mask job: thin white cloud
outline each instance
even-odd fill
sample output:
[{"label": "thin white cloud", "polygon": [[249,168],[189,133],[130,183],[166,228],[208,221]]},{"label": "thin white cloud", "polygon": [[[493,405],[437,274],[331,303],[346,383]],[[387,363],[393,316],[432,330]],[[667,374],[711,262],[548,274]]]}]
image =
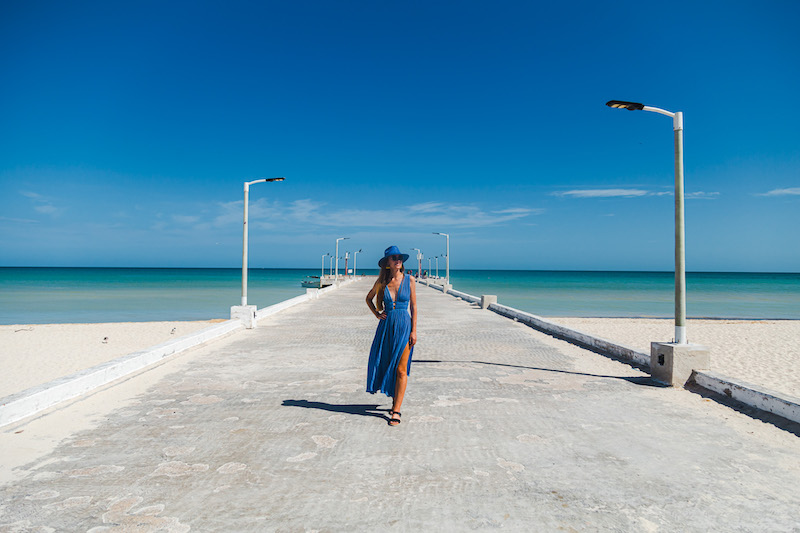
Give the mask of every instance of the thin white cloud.
[{"label": "thin white cloud", "polygon": [[34,211],[44,214],[52,215],[57,213],[58,209],[53,206],[54,205],[47,204],[41,205],[34,206]]},{"label": "thin white cloud", "polygon": [[[556,196],[575,198],[633,198],[655,196],[674,196],[674,191],[651,191],[640,189],[620,189],[588,189],[574,190],[552,193]],[[719,196],[720,192],[709,192],[700,191],[691,193],[685,193],[684,197],[687,199],[714,199]]]},{"label": "thin white cloud", "polygon": [[[387,226],[417,227],[422,226],[481,227],[499,225],[533,215],[541,214],[543,209],[516,207],[495,211],[487,211],[475,205],[450,205],[434,202],[423,203],[389,209],[349,209],[333,208],[310,199],[297,200],[288,204],[276,202],[269,203],[265,200],[261,199],[248,207],[249,213],[248,218],[260,227],[270,227],[289,223],[303,228],[322,227],[338,227],[383,228]],[[218,204],[219,212],[213,219],[213,226],[227,226],[234,223],[241,224],[243,205],[241,201]]]},{"label": "thin white cloud", "polygon": [[63,208],[56,207],[52,199],[33,191],[19,191],[19,193],[32,201],[34,210],[35,212],[55,217],[59,215],[63,210]]},{"label": "thin white cloud", "polygon": [[39,222],[39,221],[31,219],[26,219],[16,218],[10,217],[0,216],[0,221],[5,221],[19,223],[35,223]]},{"label": "thin white cloud", "polygon": [[173,215],[173,220],[178,223],[183,224],[190,224],[199,221],[199,217],[191,215]]},{"label": "thin white cloud", "polygon": [[545,210],[543,209],[516,208],[515,208],[511,208],[492,212],[493,214],[502,215],[513,215],[517,214],[530,215],[536,215],[543,214]]},{"label": "thin white cloud", "polygon": [[796,195],[800,195],[800,187],[796,187],[794,188],[774,189],[765,193],[756,194],[759,196],[779,196]]},{"label": "thin white cloud", "polygon": [[31,199],[36,200],[44,201],[44,197],[40,194],[32,191],[19,191],[21,195]]},{"label": "thin white cloud", "polygon": [[557,196],[562,196],[576,198],[600,198],[623,197],[627,198],[634,197],[646,196],[650,194],[648,191],[640,189],[624,189],[619,188],[615,189],[589,189],[573,190],[554,193]]},{"label": "thin white cloud", "polygon": [[413,212],[434,212],[442,208],[442,204],[438,202],[429,202],[425,203],[417,204],[410,206],[406,208]]},{"label": "thin white cloud", "polygon": [[685,199],[717,199],[721,193],[717,192],[712,192],[696,191],[698,192],[686,193],[684,194]]}]

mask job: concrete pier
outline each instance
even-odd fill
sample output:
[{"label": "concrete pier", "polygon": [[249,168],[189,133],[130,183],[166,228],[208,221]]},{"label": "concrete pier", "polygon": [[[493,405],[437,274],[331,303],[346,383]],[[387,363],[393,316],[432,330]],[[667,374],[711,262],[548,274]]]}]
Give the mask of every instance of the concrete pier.
[{"label": "concrete pier", "polygon": [[661,386],[639,369],[552,338],[488,310],[421,285],[417,289],[420,310],[417,343],[400,427],[388,427],[389,398],[364,393],[366,360],[376,321],[363,303],[369,281],[353,283],[259,320],[258,326],[193,349],[156,368],[30,419],[3,428],[0,438],[4,474],[0,492],[0,531],[459,531],[503,529],[509,531],[800,531],[800,437],[685,390]]}]

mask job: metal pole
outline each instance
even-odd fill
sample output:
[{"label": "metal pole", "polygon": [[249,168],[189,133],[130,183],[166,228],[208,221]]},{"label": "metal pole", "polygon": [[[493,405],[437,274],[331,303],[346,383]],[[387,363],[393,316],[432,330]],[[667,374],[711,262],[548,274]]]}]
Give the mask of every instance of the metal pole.
[{"label": "metal pole", "polygon": [[248,210],[249,188],[249,182],[244,182],[244,200],[243,233],[242,275],[241,306],[247,306],[247,286],[248,264]]},{"label": "metal pole", "polygon": [[685,268],[685,234],[684,211],[684,176],[683,153],[683,112],[677,112],[673,118],[674,128],[675,162],[675,342],[679,344],[687,344],[686,319],[686,291]]},{"label": "metal pole", "polygon": [[[446,237],[446,279],[445,283],[449,286],[449,234],[438,232],[433,233],[439,235]],[[438,278],[438,273],[437,276]]]},{"label": "metal pole", "polygon": [[321,284],[323,277],[324,279],[324,258],[330,254],[325,253],[327,254],[322,255],[321,267],[321,271],[320,282]]},{"label": "metal pole", "polygon": [[247,287],[248,265],[248,212],[249,186],[256,183],[284,181],[284,177],[266,178],[255,180],[248,182],[244,182],[243,236],[242,271],[242,287],[241,306],[247,306]]},{"label": "metal pole", "polygon": [[339,258],[338,254],[339,246],[339,241],[341,240],[345,240],[350,239],[345,237],[343,238],[337,238],[336,241],[336,247],[335,254],[336,252],[336,257],[335,264],[336,262],[335,275],[335,281],[338,282],[338,264]]},{"label": "metal pole", "polygon": [[448,285],[450,284],[449,277],[450,270],[449,269],[449,234],[446,234],[446,254],[447,252],[446,261],[446,284]]}]

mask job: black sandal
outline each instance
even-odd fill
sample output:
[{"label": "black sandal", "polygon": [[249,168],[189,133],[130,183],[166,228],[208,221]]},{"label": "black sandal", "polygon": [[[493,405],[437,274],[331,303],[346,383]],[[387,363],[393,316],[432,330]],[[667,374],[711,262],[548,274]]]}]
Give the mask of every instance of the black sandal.
[{"label": "black sandal", "polygon": [[[392,426],[396,426],[400,424],[401,422],[400,418],[401,416],[401,412],[390,410],[389,412],[390,416],[390,420],[389,419],[388,425]],[[398,419],[391,418],[394,414],[398,415]]]}]

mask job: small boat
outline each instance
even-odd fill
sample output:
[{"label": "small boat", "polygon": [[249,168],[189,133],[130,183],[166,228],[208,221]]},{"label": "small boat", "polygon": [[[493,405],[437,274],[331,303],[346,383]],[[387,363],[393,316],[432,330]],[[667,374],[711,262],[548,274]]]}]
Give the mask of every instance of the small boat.
[{"label": "small boat", "polygon": [[334,281],[332,276],[325,276],[321,278],[318,276],[306,276],[301,282],[301,287],[312,288],[323,288],[332,285]]}]

